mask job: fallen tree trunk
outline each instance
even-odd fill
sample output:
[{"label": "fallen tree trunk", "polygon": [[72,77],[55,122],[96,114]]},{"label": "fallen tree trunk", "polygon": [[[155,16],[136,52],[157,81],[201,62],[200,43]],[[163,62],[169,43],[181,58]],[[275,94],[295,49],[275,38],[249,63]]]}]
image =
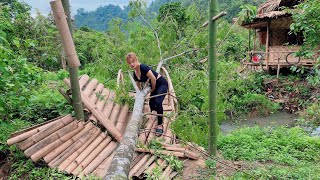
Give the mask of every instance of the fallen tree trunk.
[{"label": "fallen tree trunk", "polygon": [[135,102],[132,115],[123,137],[123,140],[121,141],[119,146],[115,152],[115,155],[113,159],[110,167],[106,177],[105,179],[128,179],[128,175],[130,170],[130,165],[132,161],[135,147],[136,143],[138,139],[138,132],[140,127],[141,127],[143,116],[143,110],[145,97],[150,91],[151,90],[149,86],[147,87],[141,91],[138,90],[135,97]]}]

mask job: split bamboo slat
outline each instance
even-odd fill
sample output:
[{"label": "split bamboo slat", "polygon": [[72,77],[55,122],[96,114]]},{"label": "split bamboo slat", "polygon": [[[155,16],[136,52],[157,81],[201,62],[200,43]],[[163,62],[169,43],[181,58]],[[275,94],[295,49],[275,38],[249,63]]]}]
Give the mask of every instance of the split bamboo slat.
[{"label": "split bamboo slat", "polygon": [[86,168],[88,164],[92,162],[92,161],[107,145],[111,142],[111,138],[108,136],[88,155],[83,159],[82,157],[75,161],[67,167],[66,172],[71,173],[77,171],[81,171],[79,170]]},{"label": "split bamboo slat", "polygon": [[19,148],[22,150],[24,150],[28,148],[41,140],[51,134],[55,131],[61,128],[71,122],[73,119],[71,115],[68,115],[58,120],[50,126],[47,127],[43,129],[37,133],[33,135],[27,139],[23,141],[18,143]]},{"label": "split bamboo slat", "polygon": [[83,144],[79,149],[76,149],[76,151],[60,164],[59,167],[60,170],[64,170],[75,158],[79,157],[83,152],[89,148],[93,147],[94,149],[94,146],[91,146],[91,142],[95,141],[95,140],[99,139],[98,135],[102,133],[98,130],[96,130],[94,134],[90,137],[90,139]]},{"label": "split bamboo slat", "polygon": [[56,118],[45,122],[28,128],[18,131],[10,135],[10,139],[7,140],[7,144],[10,145],[11,145],[26,139],[42,130],[43,129],[50,126],[58,120],[62,118],[64,116],[61,116]]},{"label": "split bamboo slat", "polygon": [[153,163],[156,158],[157,157],[153,155],[151,158],[149,158],[147,162],[134,174],[134,176],[138,176],[137,177],[141,175],[151,164],[152,163]]},{"label": "split bamboo slat", "polygon": [[95,176],[104,178],[107,174],[109,168],[110,168],[112,160],[115,154],[116,153],[112,153],[109,157],[104,160],[93,173]]},{"label": "split bamboo slat", "polygon": [[84,124],[81,122],[79,122],[78,125],[77,129],[74,130],[70,132],[64,136],[53,142],[48,145],[42,149],[30,156],[33,161],[37,161],[45,156],[58,147],[67,141],[84,128]]}]

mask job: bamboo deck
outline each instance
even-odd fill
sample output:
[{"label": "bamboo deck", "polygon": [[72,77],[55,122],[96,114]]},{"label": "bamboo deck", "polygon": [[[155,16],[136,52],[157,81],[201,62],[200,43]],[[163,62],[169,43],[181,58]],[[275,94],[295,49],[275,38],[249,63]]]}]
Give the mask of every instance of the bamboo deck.
[{"label": "bamboo deck", "polygon": [[[7,141],[8,145],[16,144],[20,149],[24,151],[25,155],[35,162],[42,158],[49,166],[79,177],[82,179],[91,174],[103,178],[106,176],[119,141],[111,134],[118,132],[121,137],[124,133],[131,116],[128,105],[122,106],[113,102],[116,95],[113,91],[106,88],[95,79],[90,79],[88,75],[83,75],[79,80],[82,98],[86,109],[89,114],[89,120],[86,122],[76,120],[70,114],[20,131],[12,134]],[[146,173],[150,173],[157,166],[164,170],[162,175],[166,179],[172,179],[177,173],[162,159],[154,155],[152,150],[137,148],[132,165],[131,163],[130,177],[143,177]],[[169,126],[171,121],[166,117],[164,117],[164,132],[163,136],[164,142],[164,147],[163,154],[172,154],[178,157],[195,159],[199,158],[198,155],[192,152],[186,147],[176,144]],[[142,144],[146,144],[156,137],[153,129],[156,125],[155,115],[146,115],[146,121],[143,128],[145,131],[139,135],[139,140]],[[166,95],[164,102],[163,102],[165,114],[176,112],[176,101],[172,83],[167,71],[163,67],[162,71],[168,81],[170,95]],[[146,100],[144,112],[149,112],[149,107]],[[120,75],[117,82],[120,83],[124,75]],[[68,85],[69,81],[65,79],[65,83]],[[135,94],[131,93],[132,97]]]}]

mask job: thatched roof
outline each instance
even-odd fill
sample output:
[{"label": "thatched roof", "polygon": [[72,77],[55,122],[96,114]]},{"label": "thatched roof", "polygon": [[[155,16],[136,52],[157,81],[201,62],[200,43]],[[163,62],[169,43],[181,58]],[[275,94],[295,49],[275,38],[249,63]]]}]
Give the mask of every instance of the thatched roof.
[{"label": "thatched roof", "polygon": [[271,18],[277,18],[282,16],[289,15],[287,12],[283,11],[272,11],[270,12],[265,13],[261,14],[258,14],[255,19],[258,20],[258,19]]},{"label": "thatched roof", "polygon": [[[244,21],[242,24],[242,26],[246,28],[260,28],[266,26],[266,22],[270,20],[268,19],[275,19],[278,21],[282,21],[278,18],[287,17],[291,16],[290,15],[289,13],[285,11],[281,11],[281,8],[279,7],[287,7],[291,8],[292,7],[300,2],[300,0],[267,0],[264,4],[260,5],[257,11],[257,16],[250,22],[245,23]],[[282,20],[287,20],[287,18],[286,18]]]},{"label": "thatched roof", "polygon": [[284,7],[289,7],[289,8],[299,3],[301,1],[299,0],[267,0],[264,4],[260,5],[257,12],[259,14],[268,13],[272,11],[279,10],[279,7],[286,6]]}]

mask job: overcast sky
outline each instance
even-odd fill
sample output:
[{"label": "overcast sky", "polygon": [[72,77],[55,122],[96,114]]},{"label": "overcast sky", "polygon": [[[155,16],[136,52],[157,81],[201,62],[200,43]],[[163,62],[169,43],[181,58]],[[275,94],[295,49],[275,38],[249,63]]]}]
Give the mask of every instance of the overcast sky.
[{"label": "overcast sky", "polygon": [[[100,6],[104,6],[110,4],[118,5],[121,7],[128,5],[129,1],[130,0],[69,0],[71,7],[72,14],[75,15],[77,10],[77,9],[82,8],[86,10],[84,11],[89,11],[94,10]],[[45,15],[49,13],[50,11],[50,0],[20,0],[18,1],[24,2],[32,6],[32,14],[34,17],[35,13],[35,9],[38,9],[41,13]]]}]

